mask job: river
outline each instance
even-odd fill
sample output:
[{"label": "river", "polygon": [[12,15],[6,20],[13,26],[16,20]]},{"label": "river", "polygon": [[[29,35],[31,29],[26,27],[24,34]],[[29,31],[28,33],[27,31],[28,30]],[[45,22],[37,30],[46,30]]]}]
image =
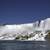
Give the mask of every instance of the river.
[{"label": "river", "polygon": [[48,41],[22,41],[10,40],[6,41],[8,40],[4,41],[0,41],[0,50],[50,50],[50,42]]}]

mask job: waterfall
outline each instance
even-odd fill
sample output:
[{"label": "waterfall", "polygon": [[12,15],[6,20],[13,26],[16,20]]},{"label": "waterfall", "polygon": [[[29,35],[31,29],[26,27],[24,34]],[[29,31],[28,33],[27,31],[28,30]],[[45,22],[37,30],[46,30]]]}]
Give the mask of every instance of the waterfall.
[{"label": "waterfall", "polygon": [[34,23],[29,23],[17,25],[17,24],[10,25],[6,25],[2,26],[4,25],[0,26],[0,40],[13,40],[18,36],[20,35],[25,36],[25,35],[30,36],[30,35],[32,36],[27,39],[28,40],[41,41],[45,41],[45,38],[48,33],[45,32],[48,30],[50,30],[50,18],[46,18],[48,19],[41,20],[39,24],[39,21],[33,22]]}]

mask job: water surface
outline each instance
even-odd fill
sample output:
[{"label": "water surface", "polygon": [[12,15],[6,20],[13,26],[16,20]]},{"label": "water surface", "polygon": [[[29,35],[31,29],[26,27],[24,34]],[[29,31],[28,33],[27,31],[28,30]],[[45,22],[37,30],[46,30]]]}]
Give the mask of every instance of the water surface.
[{"label": "water surface", "polygon": [[10,40],[12,41],[8,40],[10,41],[0,41],[0,50],[50,50],[50,42],[46,41],[20,41],[12,40],[14,41]]}]

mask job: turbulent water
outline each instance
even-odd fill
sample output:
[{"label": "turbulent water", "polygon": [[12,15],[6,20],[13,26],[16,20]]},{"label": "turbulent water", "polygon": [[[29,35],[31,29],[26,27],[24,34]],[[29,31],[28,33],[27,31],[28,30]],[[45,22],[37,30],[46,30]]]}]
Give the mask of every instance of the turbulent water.
[{"label": "turbulent water", "polygon": [[50,18],[48,18],[46,19],[39,21],[41,22],[37,21],[32,23],[20,24],[19,25],[15,24],[11,25],[8,25],[4,24],[6,25],[1,25],[0,28],[0,40],[13,40],[17,37],[16,36],[20,35],[24,36],[22,35],[28,35],[32,33],[35,34],[34,36],[28,39],[29,40],[44,41],[46,40],[44,39],[47,34],[46,33],[47,30],[50,30]]},{"label": "turbulent water", "polygon": [[50,50],[50,42],[46,41],[0,41],[0,50]]},{"label": "turbulent water", "polygon": [[[48,18],[44,20],[41,20],[40,24],[38,21],[34,23],[31,23],[18,25],[14,24],[16,25],[6,25],[0,26],[0,50],[50,50],[50,41],[46,40],[45,42],[45,38],[48,33],[47,34],[47,30],[50,30],[50,18]],[[28,41],[22,40],[24,41],[19,40],[21,41],[13,40],[19,35],[23,35],[21,36],[25,35],[29,35],[32,34],[34,35],[32,36],[31,37],[26,40]]]}]

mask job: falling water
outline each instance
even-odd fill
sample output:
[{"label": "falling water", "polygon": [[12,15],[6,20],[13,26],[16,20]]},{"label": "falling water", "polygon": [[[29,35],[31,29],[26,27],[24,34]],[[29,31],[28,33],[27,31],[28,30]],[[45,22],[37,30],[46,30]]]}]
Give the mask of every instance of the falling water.
[{"label": "falling water", "polygon": [[40,24],[39,21],[33,22],[35,23],[30,23],[17,25],[16,24],[12,25],[6,25],[0,26],[0,40],[13,40],[17,37],[15,36],[22,35],[28,35],[32,34],[34,35],[26,40],[28,40],[41,41],[45,41],[45,38],[48,33],[45,31],[50,30],[50,18],[48,18],[44,20],[41,20]]}]

